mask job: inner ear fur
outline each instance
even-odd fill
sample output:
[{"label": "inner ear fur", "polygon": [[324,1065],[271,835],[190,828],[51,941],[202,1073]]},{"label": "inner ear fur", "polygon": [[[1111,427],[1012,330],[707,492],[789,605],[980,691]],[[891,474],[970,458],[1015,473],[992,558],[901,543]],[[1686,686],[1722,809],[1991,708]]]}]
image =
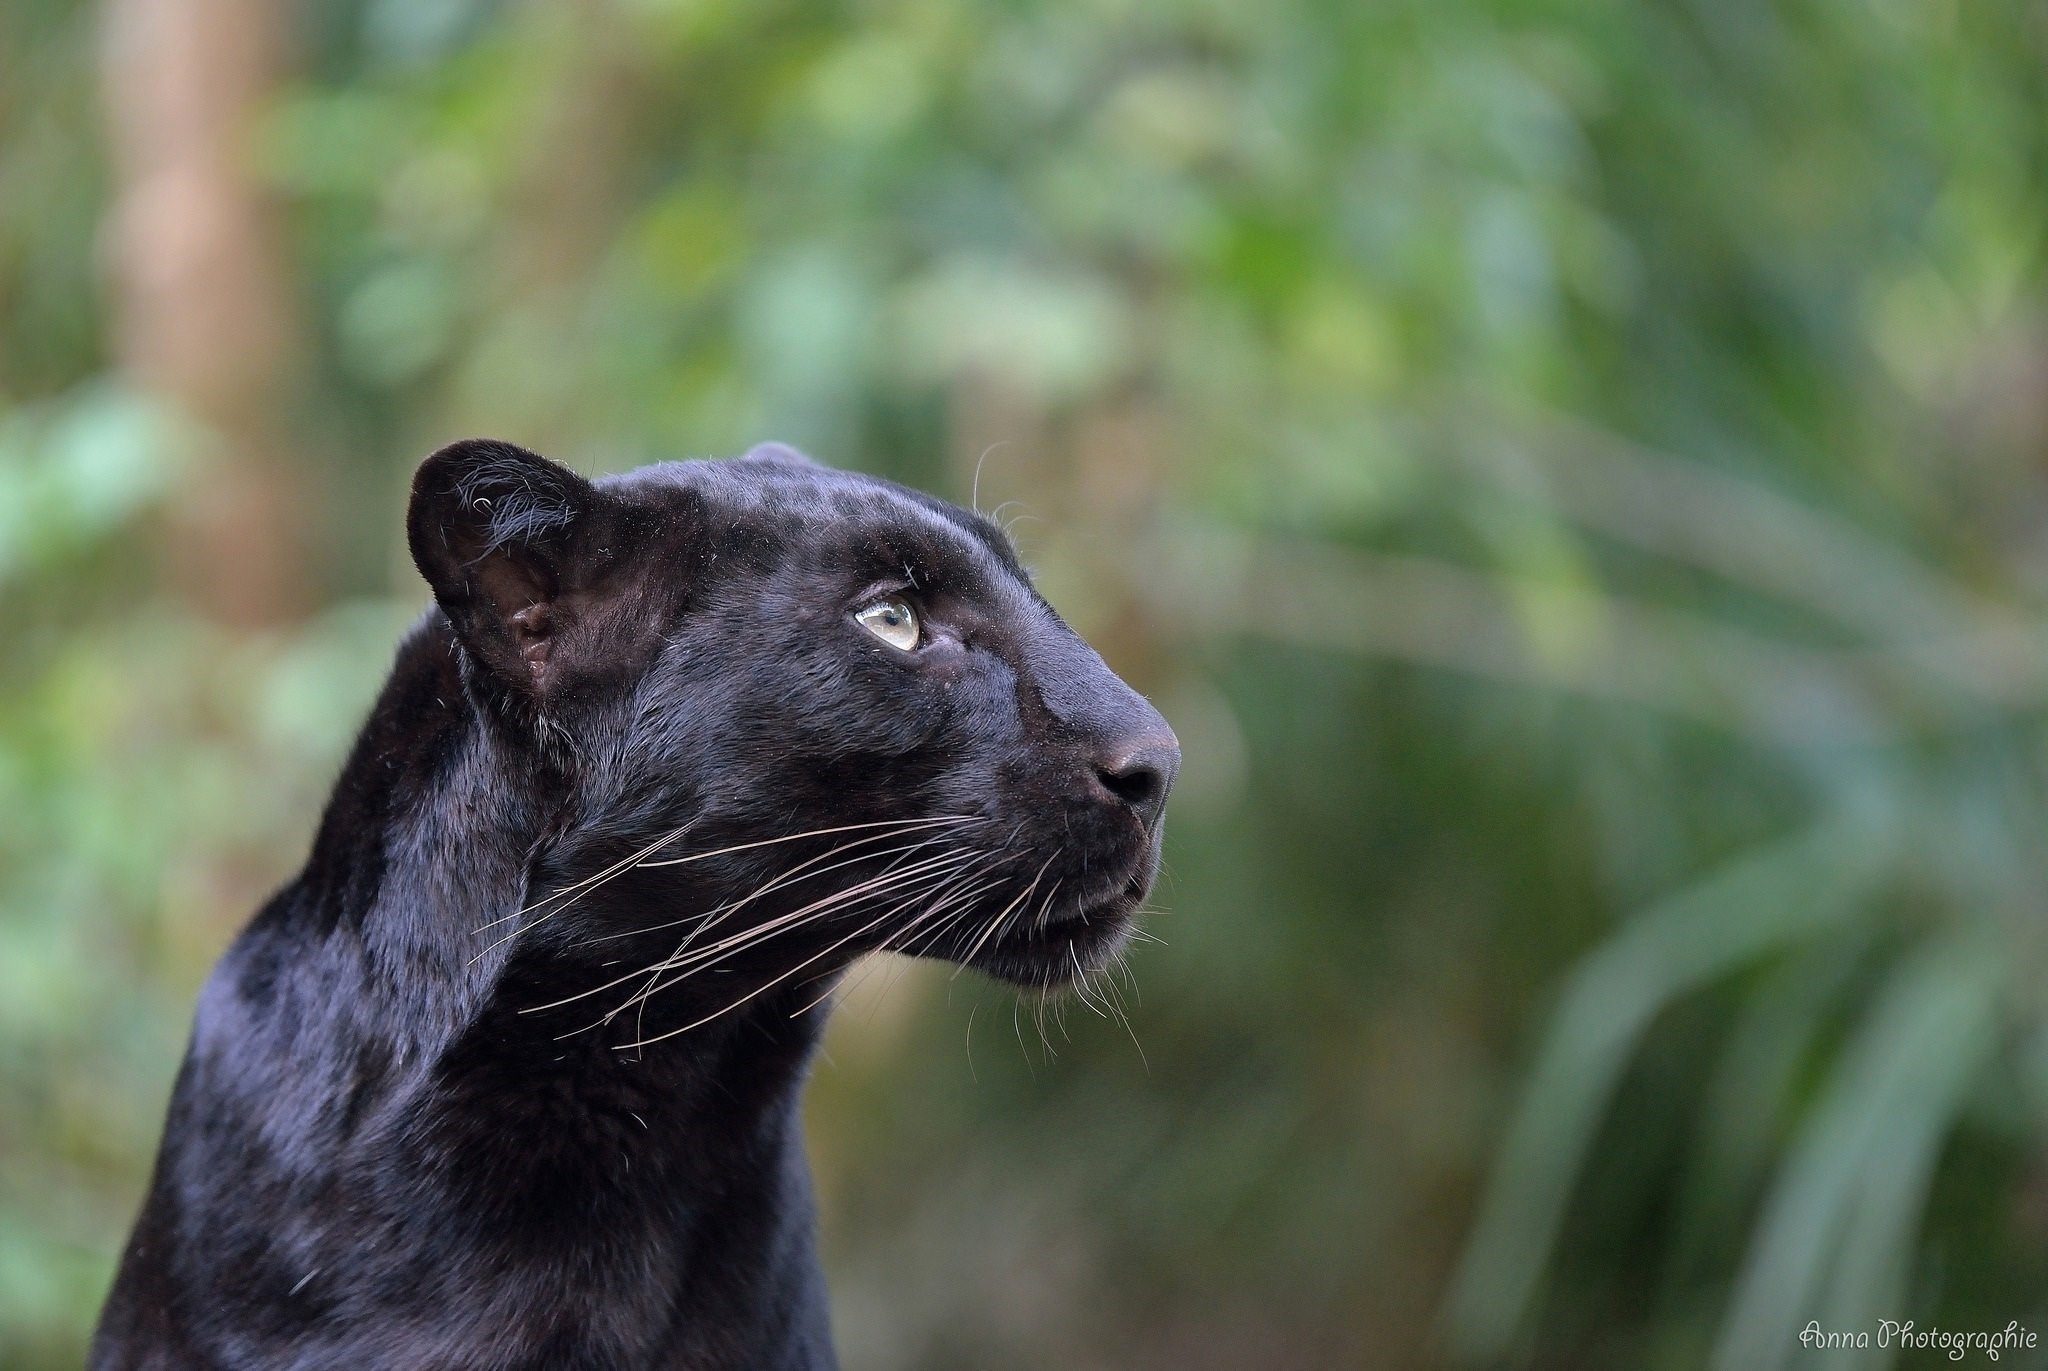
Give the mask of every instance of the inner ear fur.
[{"label": "inner ear fur", "polygon": [[414,561],[463,643],[479,661],[516,688],[539,697],[549,685],[565,590],[574,584],[578,554],[600,495],[583,477],[524,448],[495,440],[469,439],[447,445],[426,458],[415,475],[407,517],[408,544]]}]

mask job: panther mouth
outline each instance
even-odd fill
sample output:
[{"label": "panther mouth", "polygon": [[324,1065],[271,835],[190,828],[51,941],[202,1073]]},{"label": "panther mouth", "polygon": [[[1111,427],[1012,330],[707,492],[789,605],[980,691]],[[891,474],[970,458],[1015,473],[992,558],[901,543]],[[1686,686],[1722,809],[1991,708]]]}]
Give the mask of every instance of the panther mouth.
[{"label": "panther mouth", "polygon": [[1021,985],[1050,989],[1067,985],[1109,964],[1129,942],[1151,882],[1142,874],[1134,874],[1110,893],[1057,906],[1044,917],[1031,919],[998,937],[973,963],[988,973]]}]

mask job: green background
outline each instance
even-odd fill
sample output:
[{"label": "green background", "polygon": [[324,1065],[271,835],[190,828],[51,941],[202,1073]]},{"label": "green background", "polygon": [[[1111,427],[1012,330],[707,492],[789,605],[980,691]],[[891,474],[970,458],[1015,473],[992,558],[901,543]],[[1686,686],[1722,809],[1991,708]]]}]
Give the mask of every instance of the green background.
[{"label": "green background", "polygon": [[881,963],[849,995],[809,1094],[838,1333],[848,1368],[1883,1367],[1893,1354],[1800,1349],[1803,1325],[2048,1329],[2048,638],[2048,9],[1998,0],[1241,0],[810,4],[768,0],[9,1],[0,14],[0,1365],[75,1366],[139,1195],[198,982],[241,920],[297,863],[340,755],[422,593],[397,533],[410,465],[452,436],[499,435],[595,472],[779,439],[1002,512],[1048,595],[1177,726],[1186,754],[1151,931],[1124,990],[1132,1032],[1076,1003],[1041,1016],[976,978]]}]

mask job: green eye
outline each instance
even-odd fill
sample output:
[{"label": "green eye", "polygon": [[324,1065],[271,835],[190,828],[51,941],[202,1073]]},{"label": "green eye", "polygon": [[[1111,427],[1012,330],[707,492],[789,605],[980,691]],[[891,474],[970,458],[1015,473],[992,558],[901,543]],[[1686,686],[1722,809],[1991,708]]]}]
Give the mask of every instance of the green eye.
[{"label": "green eye", "polygon": [[854,617],[863,627],[891,646],[907,652],[916,648],[920,638],[919,621],[912,607],[902,599],[891,597],[872,602],[857,611]]}]

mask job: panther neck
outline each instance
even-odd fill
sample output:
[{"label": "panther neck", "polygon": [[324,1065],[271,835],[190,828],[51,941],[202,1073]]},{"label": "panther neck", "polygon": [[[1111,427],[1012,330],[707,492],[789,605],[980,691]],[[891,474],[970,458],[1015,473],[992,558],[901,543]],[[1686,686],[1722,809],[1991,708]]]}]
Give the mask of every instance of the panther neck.
[{"label": "panther neck", "polygon": [[[323,1347],[331,1364],[830,1366],[831,1358],[800,1125],[799,1087],[826,1011],[778,991],[699,1029],[635,1051],[619,1051],[622,1031],[566,1033],[562,1016],[527,1012],[569,982],[542,940],[494,937],[488,926],[520,908],[527,858],[557,809],[538,760],[483,733],[490,722],[466,699],[446,629],[429,618],[408,640],[334,793],[308,866],[245,931],[207,984],[151,1195],[110,1302],[99,1361],[119,1365],[124,1328],[138,1347],[173,1335],[140,1322],[170,1309],[206,1310],[206,1325],[174,1336],[255,1350],[253,1364],[285,1364]],[[236,1300],[217,1298],[221,1270],[245,1273]]]},{"label": "panther neck", "polygon": [[[465,686],[461,655],[444,620],[432,614],[408,639],[335,790],[306,870],[276,903],[291,910],[279,933],[318,939],[331,976],[316,999],[352,972],[361,979],[352,999],[375,1012],[349,1016],[348,1027],[381,1042],[380,1053],[433,1070],[414,1086],[431,1092],[416,1105],[434,1115],[436,1144],[455,1151],[435,1161],[461,1171],[464,1149],[495,1153],[513,1119],[529,1156],[538,1127],[555,1131],[566,1157],[616,1158],[640,1171],[636,1192],[673,1177],[662,1159],[667,1152],[718,1155],[728,1167],[779,1172],[783,1133],[793,1142],[797,1093],[827,1012],[816,983],[769,992],[686,1032],[675,1031],[705,1016],[706,1002],[673,994],[626,1015],[605,1014],[625,994],[583,997],[606,976],[601,958],[553,936],[545,904],[532,909],[526,875],[532,855],[562,816],[567,783],[534,747],[505,729]],[[622,883],[577,898],[599,909]],[[495,1174],[518,1159],[493,1157]]]}]

